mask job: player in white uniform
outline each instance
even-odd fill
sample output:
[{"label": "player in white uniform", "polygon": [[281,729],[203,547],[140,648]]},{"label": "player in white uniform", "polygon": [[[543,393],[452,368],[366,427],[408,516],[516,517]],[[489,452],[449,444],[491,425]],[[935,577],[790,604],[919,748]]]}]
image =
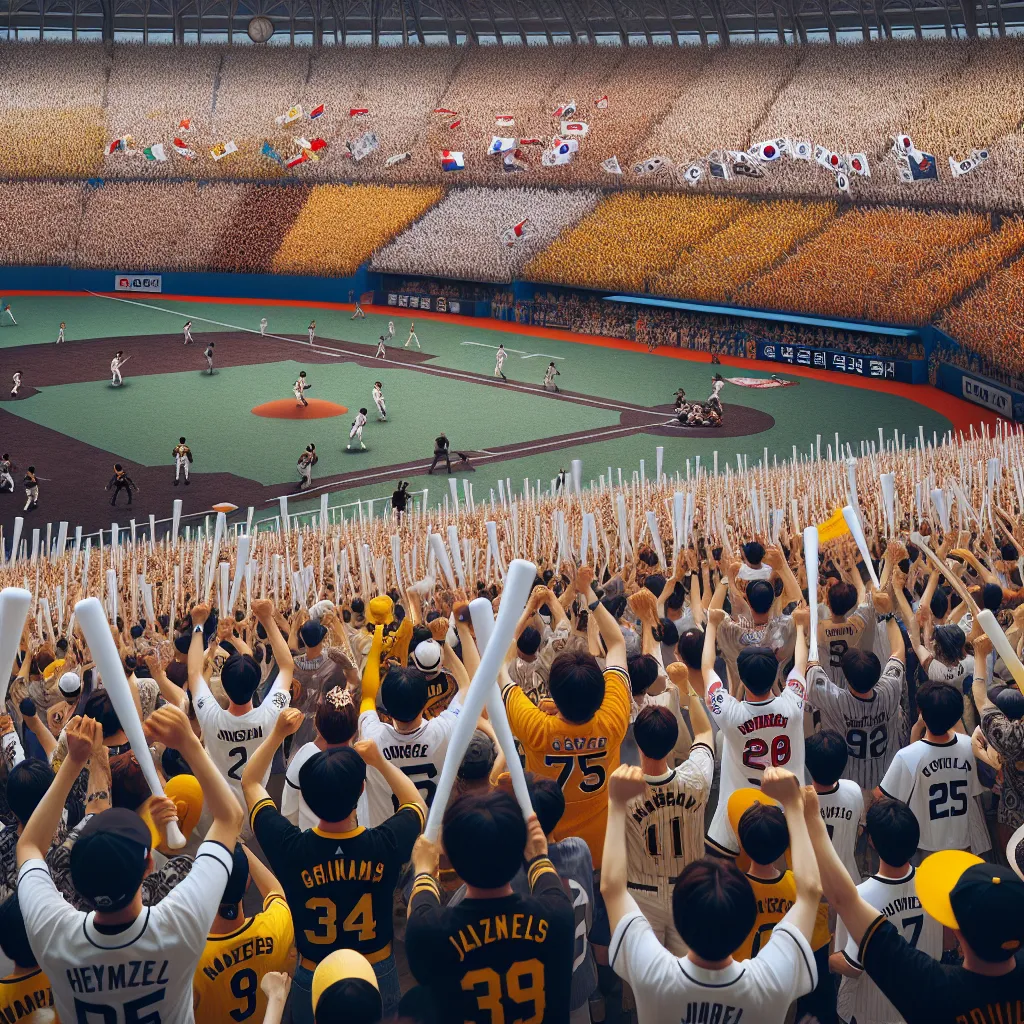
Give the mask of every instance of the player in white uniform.
[{"label": "player in white uniform", "polygon": [[351,318],[353,320],[358,318],[365,319],[366,315],[358,299],[354,302],[354,312]]},{"label": "player in white uniform", "polygon": [[374,358],[386,359],[386,336],[382,334],[379,336],[378,343]]},{"label": "player in white uniform", "polygon": [[56,342],[58,344],[65,343],[65,329],[66,325],[65,322],[61,322],[59,326],[58,335]]},{"label": "player in white uniform", "polygon": [[260,319],[260,332],[261,336],[265,336],[267,329],[268,325],[268,321],[266,317]]},{"label": "player in white uniform", "polygon": [[189,485],[189,479],[190,465],[193,458],[190,447],[186,443],[186,438],[181,436],[177,445],[172,449],[175,465],[175,471],[174,486],[177,486],[179,482],[179,476],[183,471],[185,486]]},{"label": "player in white uniform", "polygon": [[387,336],[387,340],[390,341],[394,338],[395,334],[395,327],[393,321],[389,321],[388,324]]},{"label": "player in white uniform", "polygon": [[14,317],[9,303],[4,306],[3,312],[5,312],[11,320],[12,324],[17,325],[17,322]]},{"label": "player in white uniform", "polygon": [[68,754],[48,791],[28,822],[18,845],[19,901],[30,943],[52,988],[55,1012],[64,1021],[192,1023],[193,1017],[192,979],[230,873],[242,814],[226,783],[195,736],[184,713],[171,705],[155,711],[145,723],[149,741],[180,751],[194,773],[213,821],[205,842],[200,844],[188,875],[156,905],[143,908],[141,892],[142,877],[154,869],[150,828],[134,811],[116,807],[91,816],[76,842],[70,872],[75,889],[98,907],[91,913],[75,910],[58,891],[44,859],[73,784],[102,740],[101,723],[76,717],[67,725]]},{"label": "player in white uniform", "polygon": [[15,489],[15,485],[12,472],[16,468],[11,459],[9,453],[4,452],[0,461],[0,492],[8,492],[13,493]]},{"label": "player in white uniform", "polygon": [[193,342],[193,338],[191,330],[192,326],[192,322],[189,320],[184,324],[183,329],[184,344],[189,344]]},{"label": "player in white uniform", "polygon": [[876,793],[903,801],[914,813],[920,827],[920,849],[930,852],[949,849],[967,850],[980,854],[992,847],[987,831],[979,820],[981,811],[976,798],[983,792],[970,737],[954,730],[963,713],[963,697],[960,688],[950,683],[932,682],[922,687],[917,696],[918,707],[926,727],[925,736],[897,752]]},{"label": "player in white uniform", "polygon": [[670,770],[666,760],[679,738],[679,724],[670,708],[652,704],[641,709],[632,726],[638,748],[647,791],[628,802],[626,822],[626,840],[628,875],[627,888],[662,944],[676,956],[686,955],[686,948],[675,927],[671,910],[673,885],[686,866],[704,855],[704,814],[712,782],[715,764],[712,728],[698,696],[691,695],[689,709],[696,736],[686,761]]},{"label": "player in white uniform", "polygon": [[[201,726],[203,743],[212,761],[224,776],[241,806],[245,805],[241,787],[241,774],[250,756],[269,734],[279,714],[290,702],[289,691],[292,679],[293,661],[289,648],[274,619],[272,602],[265,600],[253,601],[253,611],[266,632],[278,667],[278,675],[259,707],[253,708],[252,699],[261,681],[260,667],[250,654],[232,654],[222,666],[221,682],[230,702],[227,709],[221,708],[203,676],[204,648],[202,626],[209,614],[207,606],[199,605],[192,609],[193,634],[188,656],[189,684],[196,716]],[[229,642],[237,646],[240,642],[236,637]]]},{"label": "player in white uniform", "polygon": [[366,447],[362,439],[362,435],[363,429],[367,422],[367,412],[366,408],[361,408],[351,427],[349,437],[349,443],[346,449],[351,450],[353,446],[351,442],[354,439],[358,439],[359,448],[366,451]]},{"label": "player in white uniform", "polygon": [[406,349],[410,343],[415,342],[417,349],[421,349],[417,334],[416,335],[414,322],[410,322],[409,335],[404,346]]},{"label": "player in white uniform", "polygon": [[298,485],[298,490],[303,490],[311,485],[311,474],[313,466],[318,462],[318,456],[315,449],[315,444],[309,443],[304,450],[297,461],[297,468],[300,475],[301,479]]},{"label": "player in white uniform", "polygon": [[14,372],[13,377],[13,385],[10,393],[12,398],[16,398],[22,383],[22,376],[20,372]]},{"label": "player in white uniform", "polygon": [[[943,926],[923,910],[916,892],[915,868],[909,863],[919,843],[919,828],[912,812],[899,801],[883,799],[873,804],[867,815],[867,832],[880,859],[879,870],[856,887],[861,898],[885,916],[913,947],[937,960],[942,957]],[[851,939],[845,926],[840,919],[836,933],[835,951],[830,958],[832,969],[843,976],[838,993],[838,1008],[841,1019],[859,1024],[893,1024],[904,1019],[864,971],[858,957],[858,944]]]},{"label": "player in white uniform", "polygon": [[560,390],[554,382],[554,378],[560,374],[555,365],[554,361],[551,361],[546,369],[543,384],[545,390],[553,389],[556,393]]},{"label": "player in white uniform", "polygon": [[505,350],[503,344],[499,344],[496,354],[496,364],[493,377],[500,377],[504,380],[508,380],[503,372],[503,368],[507,355]]},{"label": "player in white uniform", "polygon": [[376,381],[373,388],[373,399],[378,411],[378,420],[387,421],[387,413],[382,391],[382,382]]},{"label": "player in white uniform", "polygon": [[[416,668],[391,667],[380,686],[380,704],[395,724],[382,723],[375,704],[376,696],[365,689],[359,719],[360,738],[372,740],[380,749],[385,760],[401,769],[417,786],[429,807],[432,801],[451,737],[462,707],[462,688],[449,706],[436,717],[424,721],[422,712],[428,701],[428,684],[425,675]],[[366,787],[370,818],[367,824],[375,828],[397,810],[391,790],[378,772],[367,774]]]},{"label": "player in white uniform", "polygon": [[112,375],[112,386],[121,386],[123,382],[121,367],[127,360],[121,358],[123,353],[120,349],[111,361],[110,368]]},{"label": "player in white uniform", "polygon": [[863,792],[857,783],[841,777],[848,758],[846,742],[842,734],[831,730],[823,730],[808,737],[805,742],[805,764],[818,798],[821,813],[831,841],[855,884],[862,880],[854,857],[864,805]]},{"label": "player in white uniform", "polygon": [[214,364],[214,351],[215,343],[211,340],[204,351],[204,355],[207,365],[207,371],[209,375],[212,375],[214,371],[213,362]]},{"label": "player in white uniform", "polygon": [[297,405],[308,406],[308,402],[304,396],[304,392],[310,389],[312,385],[307,382],[305,371],[301,371],[297,380],[293,386],[293,393],[296,399]]},{"label": "player in white uniform", "polygon": [[631,986],[640,1022],[700,1024],[780,1024],[794,1000],[815,988],[818,974],[810,944],[822,888],[804,820],[803,798],[798,779],[787,771],[769,767],[764,775],[764,792],[783,804],[789,826],[797,900],[774,930],[772,939],[754,959],[738,962],[731,957],[754,925],[758,911],[751,885],[733,862],[720,858],[703,858],[687,866],[673,890],[673,915],[678,931],[691,952],[679,959],[661,945],[626,887],[625,817],[627,801],[642,793],[645,785],[639,768],[622,765],[613,773],[609,786],[609,811],[600,884],[612,931],[608,960],[617,974]]},{"label": "player in white uniform", "polygon": [[309,344],[312,345],[314,341],[315,335],[316,324],[315,320],[311,320],[311,321],[308,327],[308,336]]},{"label": "player in white uniform", "polygon": [[714,669],[717,627],[726,614],[720,609],[711,609],[703,650],[702,670],[707,689],[707,705],[722,734],[721,776],[719,800],[707,837],[708,848],[721,855],[735,856],[739,855],[739,844],[728,818],[728,798],[735,789],[752,786],[760,789],[763,773],[769,767],[783,767],[802,779],[804,770],[804,739],[803,702],[805,690],[804,672],[807,654],[806,635],[810,612],[805,608],[794,611],[793,622],[796,628],[795,665],[780,696],[770,695],[779,663],[770,648],[744,647],[737,656],[738,674],[750,697],[740,702],[730,694]]},{"label": "player in white uniform", "polygon": [[891,600],[888,595],[875,593],[873,597],[876,610],[886,623],[891,656],[883,669],[875,653],[852,648],[842,655],[840,669],[846,684],[846,689],[831,680],[820,665],[809,665],[807,676],[807,701],[820,715],[822,728],[834,730],[845,737],[849,756],[842,777],[854,781],[867,793],[878,785],[900,747],[903,728],[902,700],[905,680],[905,647],[902,635],[891,611]]}]

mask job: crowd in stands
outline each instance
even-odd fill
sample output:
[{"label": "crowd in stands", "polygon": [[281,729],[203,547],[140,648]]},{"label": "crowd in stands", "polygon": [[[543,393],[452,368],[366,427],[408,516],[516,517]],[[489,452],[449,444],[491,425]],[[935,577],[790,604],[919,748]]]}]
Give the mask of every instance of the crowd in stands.
[{"label": "crowd in stands", "polygon": [[[2,598],[6,714],[0,717],[0,946],[9,969],[0,986],[0,1017],[136,1019],[267,1024],[440,1024],[529,1018],[540,1024],[724,1020],[723,988],[732,1020],[830,1024],[886,1017],[914,1024],[1013,1019],[1024,988],[1024,588],[1024,512],[1012,480],[1024,438],[997,430],[923,446],[862,442],[859,460],[835,453],[723,475],[677,473],[632,483],[505,495],[499,503],[411,509],[400,487],[386,516],[255,532],[242,545],[232,529],[42,552],[33,574],[23,542],[1,568]],[[836,501],[854,503],[861,537],[830,523]],[[213,570],[219,557],[242,585],[232,588]],[[987,529],[970,529],[986,502],[995,511]],[[920,490],[920,479],[934,480],[941,503]],[[496,682],[502,701],[481,713]]]}]

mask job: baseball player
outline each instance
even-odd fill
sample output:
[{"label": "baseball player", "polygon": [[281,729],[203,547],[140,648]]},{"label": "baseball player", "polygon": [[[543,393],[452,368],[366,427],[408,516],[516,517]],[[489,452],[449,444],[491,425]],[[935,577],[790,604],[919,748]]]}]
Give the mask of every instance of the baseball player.
[{"label": "baseball player", "polygon": [[20,372],[15,372],[13,375],[13,384],[11,392],[11,397],[16,399],[22,382],[22,376]]},{"label": "baseball player", "polygon": [[315,449],[315,444],[309,443],[306,447],[297,462],[297,466],[301,479],[298,485],[298,490],[301,491],[311,485],[311,476],[312,468],[318,461],[318,456]]},{"label": "baseball player", "polygon": [[507,357],[503,344],[499,344],[496,354],[496,364],[493,376],[497,377],[500,376],[503,380],[507,380],[506,376],[503,372],[503,366]]},{"label": "baseball player", "polygon": [[554,382],[554,378],[560,374],[555,365],[554,361],[551,361],[546,369],[543,384],[545,390],[553,389],[556,393],[559,392],[559,388]]},{"label": "baseball player", "polygon": [[378,420],[387,421],[387,415],[386,408],[382,392],[382,382],[376,381],[373,388],[373,399],[378,411]]},{"label": "baseball player", "polygon": [[362,440],[362,431],[367,422],[367,412],[366,408],[361,408],[357,416],[353,422],[349,435],[350,441],[347,447],[348,451],[352,449],[352,439],[357,438],[361,450],[366,450],[366,447]]},{"label": "baseball player", "polygon": [[0,492],[7,492],[14,493],[15,487],[12,472],[16,467],[10,458],[9,454],[5,452],[0,460]]},{"label": "baseball player", "polygon": [[297,380],[293,386],[293,393],[297,401],[297,405],[308,406],[308,402],[304,396],[304,392],[310,389],[311,385],[306,381],[306,371],[301,371]]},{"label": "baseball player", "polygon": [[265,336],[267,330],[268,324],[267,318],[263,317],[260,321],[260,332],[261,336]]},{"label": "baseball player", "polygon": [[408,347],[410,343],[415,342],[418,351],[421,347],[415,329],[414,322],[410,322],[409,335],[405,344],[404,347]]},{"label": "baseball player", "polygon": [[120,463],[115,463],[114,468],[114,475],[112,476],[105,489],[109,491],[112,487],[114,491],[110,504],[113,506],[116,505],[117,498],[122,489],[127,492],[128,500],[128,505],[132,505],[132,490],[135,485]]},{"label": "baseball player", "polygon": [[663,945],[679,957],[687,952],[672,920],[672,892],[675,880],[687,865],[704,856],[704,814],[713,779],[715,760],[711,725],[698,697],[691,692],[689,710],[696,735],[687,760],[670,770],[667,760],[679,737],[679,724],[671,709],[654,703],[641,709],[634,723],[634,737],[638,746],[646,787],[645,793],[629,801],[626,814],[627,888]]},{"label": "baseball player", "polygon": [[721,405],[720,394],[724,387],[725,381],[721,374],[716,373],[712,379],[713,385],[712,392],[708,400],[708,404],[717,403],[720,411]]},{"label": "baseball player", "polygon": [[394,322],[389,320],[388,325],[387,336],[387,340],[390,341],[394,338],[395,333],[395,329]]},{"label": "baseball player", "polygon": [[379,338],[375,358],[386,359],[386,336],[382,334]]},{"label": "baseball player", "polygon": [[184,344],[189,344],[193,342],[193,337],[191,331],[192,323],[189,319],[184,325],[183,328]]},{"label": "baseball player", "polygon": [[315,320],[311,320],[311,321],[308,327],[308,337],[309,343],[311,346],[314,342],[316,324]]},{"label": "baseball player", "polygon": [[61,322],[59,326],[58,337],[56,341],[56,344],[65,343],[65,322]]},{"label": "baseball player", "polygon": [[119,349],[115,356],[111,361],[110,368],[112,375],[111,385],[115,387],[123,385],[123,380],[121,369],[122,366],[128,359],[122,359],[123,351]]},{"label": "baseball player", "polygon": [[26,501],[23,511],[33,510],[37,507],[39,494],[38,479],[36,475],[34,466],[29,466],[23,481],[26,495]]},{"label": "baseball player", "polygon": [[207,371],[209,375],[212,375],[214,371],[213,366],[215,342],[211,341],[205,349],[204,354],[207,364]]},{"label": "baseball player", "polygon": [[184,472],[184,481],[186,486],[189,485],[189,479],[190,465],[193,460],[193,455],[190,448],[186,443],[186,438],[183,436],[179,438],[179,442],[172,450],[172,454],[174,458],[175,468],[174,486],[178,486],[180,473]]},{"label": "baseball player", "polygon": [[366,319],[366,314],[362,308],[359,300],[355,298],[354,313],[350,319]]},{"label": "baseball player", "polygon": [[14,317],[9,302],[4,307],[3,311],[7,314],[13,324],[17,326],[17,322]]}]

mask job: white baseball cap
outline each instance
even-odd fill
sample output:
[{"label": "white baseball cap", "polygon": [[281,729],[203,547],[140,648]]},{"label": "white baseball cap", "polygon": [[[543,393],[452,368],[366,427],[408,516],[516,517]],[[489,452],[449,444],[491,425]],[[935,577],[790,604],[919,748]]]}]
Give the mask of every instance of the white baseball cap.
[{"label": "white baseball cap", "polygon": [[434,639],[421,641],[413,651],[413,661],[418,669],[428,675],[440,671],[442,652],[440,646]]},{"label": "white baseball cap", "polygon": [[80,677],[77,673],[69,671],[61,675],[58,684],[60,691],[66,696],[71,696],[76,694],[82,689],[82,681]]}]

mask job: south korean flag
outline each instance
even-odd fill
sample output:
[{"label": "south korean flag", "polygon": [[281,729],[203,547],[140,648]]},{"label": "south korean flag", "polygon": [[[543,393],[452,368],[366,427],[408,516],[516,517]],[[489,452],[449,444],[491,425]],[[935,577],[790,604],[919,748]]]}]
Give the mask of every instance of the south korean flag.
[{"label": "south korean flag", "polygon": [[846,194],[850,194],[850,179],[846,171],[841,170],[836,173],[835,180],[836,187],[842,192]]}]

